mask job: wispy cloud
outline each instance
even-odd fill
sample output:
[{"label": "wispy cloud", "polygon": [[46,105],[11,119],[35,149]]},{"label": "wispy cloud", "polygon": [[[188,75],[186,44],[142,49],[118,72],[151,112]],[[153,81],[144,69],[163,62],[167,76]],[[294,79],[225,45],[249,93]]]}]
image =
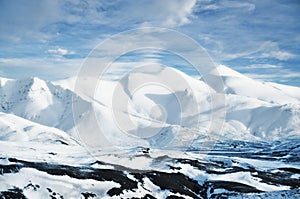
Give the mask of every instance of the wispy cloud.
[{"label": "wispy cloud", "polygon": [[250,65],[237,67],[234,68],[236,69],[245,70],[260,69],[281,69],[282,67],[283,66],[268,64],[254,64]]},{"label": "wispy cloud", "polygon": [[285,51],[281,50],[277,42],[265,41],[260,44],[256,44],[258,45],[252,49],[248,49],[244,51],[237,53],[222,53],[222,58],[226,60],[241,58],[253,59],[264,58],[273,58],[281,61],[285,61],[293,58],[297,56],[295,54]]},{"label": "wispy cloud", "polygon": [[[270,73],[277,73],[287,68],[295,73],[299,71],[300,58],[299,54],[300,50],[300,26],[299,22],[300,14],[300,4],[295,1],[285,1],[287,2],[268,0],[263,1],[257,0],[242,1],[230,0],[167,0],[163,1],[159,0],[122,1],[72,0],[61,1],[57,0],[31,1],[20,0],[17,4],[13,1],[0,1],[0,58],[23,58],[27,61],[40,59],[57,65],[59,71],[62,63],[68,64],[85,57],[100,42],[114,34],[134,28],[152,26],[171,28],[187,34],[193,38],[202,45],[216,62],[234,67],[256,65],[267,67],[267,64],[281,66],[277,70],[268,67]],[[15,73],[11,66],[11,71],[0,69],[6,73]],[[110,49],[113,50],[118,48],[118,43]],[[256,68],[255,73],[265,72]],[[47,63],[35,63],[43,66]],[[187,46],[181,46],[183,51]],[[59,63],[55,59],[62,59]],[[173,44],[176,45],[176,39]]]},{"label": "wispy cloud", "polygon": [[60,1],[56,0],[50,1],[37,1],[39,0],[27,1],[22,0],[17,3],[12,1],[1,1],[0,12],[0,39],[7,40],[18,41],[22,39],[37,39],[41,41],[48,38],[48,34],[45,34],[41,29],[47,24],[53,23],[59,20],[60,16],[61,16]]},{"label": "wispy cloud", "polygon": [[205,1],[198,1],[197,8],[197,10],[201,12],[201,11],[214,10],[214,11],[218,10],[233,9],[239,9],[245,11],[253,11],[255,8],[255,4],[253,3],[244,2],[234,1],[229,1],[225,0],[221,1],[214,1],[206,0],[208,1],[203,0]]},{"label": "wispy cloud", "polygon": [[[129,26],[134,24],[141,25],[145,24],[155,26],[174,27],[179,26],[190,23],[193,13],[193,8],[196,3],[196,0],[184,0],[186,1],[178,0],[168,0],[164,1],[156,0],[152,1],[148,0],[143,0],[139,1],[130,1],[116,2],[112,4],[108,4],[104,6],[110,12],[103,12],[107,20],[100,20],[101,22],[105,21],[110,24],[119,26],[121,23],[129,25]],[[110,9],[111,7],[115,7],[119,9]],[[126,13],[126,15],[123,14]]]},{"label": "wispy cloud", "polygon": [[[190,23],[193,16],[193,8],[197,0],[170,0],[162,1],[158,0],[124,1],[100,1],[96,0],[82,1],[80,0],[76,1],[70,0],[66,1],[52,0],[41,1],[37,0],[27,1],[22,0],[17,3],[10,1],[5,1],[1,2],[0,13],[0,39],[7,40],[18,41],[24,39],[38,39],[42,41],[61,35],[61,30],[57,29],[59,24],[68,24],[74,28],[84,25],[89,28],[89,26],[110,26],[116,28],[133,28],[147,24],[153,26],[175,27]],[[75,31],[73,34],[77,34]]]},{"label": "wispy cloud", "polygon": [[[253,79],[257,79],[263,81],[275,82],[273,81],[278,82],[285,83],[291,80],[292,79],[299,79],[300,77],[300,73],[295,73],[290,71],[290,72],[283,73],[279,74],[264,74],[250,73],[246,73],[247,76],[253,78]],[[297,83],[299,82],[295,82],[293,83]]]},{"label": "wispy cloud", "polygon": [[49,49],[48,51],[50,54],[63,56],[66,55],[71,54],[75,54],[75,52],[67,50],[67,49],[62,48],[58,47],[57,49]]},{"label": "wispy cloud", "polygon": [[[266,41],[268,42],[265,42],[261,45],[256,53],[258,54],[257,57],[260,58],[275,58],[282,61],[288,60],[295,57],[295,55],[289,52],[281,50],[279,47],[278,43],[276,42]],[[254,54],[255,56],[255,53]]]},{"label": "wispy cloud", "polygon": [[58,58],[0,58],[0,67],[2,71],[1,75],[5,76],[9,78],[20,78],[33,76],[38,76],[47,80],[58,79],[76,75],[77,70],[79,69],[84,60],[82,59],[68,59],[62,58],[56,57]]},{"label": "wispy cloud", "polygon": [[297,37],[300,27],[297,23],[297,19],[299,15],[300,4],[289,2],[289,4],[271,1],[255,1],[247,2],[225,1],[199,1],[195,9],[195,14],[197,18],[191,25],[188,25],[188,32],[192,35],[196,35],[201,43],[205,46],[215,59],[219,61],[241,58],[255,59],[256,58],[268,58],[283,61],[295,58],[295,54],[296,43],[300,43]]}]

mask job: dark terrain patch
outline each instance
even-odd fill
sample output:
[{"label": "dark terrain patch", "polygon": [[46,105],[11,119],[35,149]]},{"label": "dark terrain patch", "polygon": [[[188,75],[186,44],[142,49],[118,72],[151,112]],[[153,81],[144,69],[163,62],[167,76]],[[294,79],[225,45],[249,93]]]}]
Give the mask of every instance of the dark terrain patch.
[{"label": "dark terrain patch", "polygon": [[19,188],[15,187],[6,191],[1,191],[0,194],[0,198],[3,199],[27,199],[23,194],[23,190]]},{"label": "dark terrain patch", "polygon": [[96,194],[95,194],[91,192],[85,192],[80,194],[83,195],[84,198],[87,199],[96,197]]},{"label": "dark terrain patch", "polygon": [[[131,169],[124,166],[109,164],[99,161],[80,167],[42,162],[32,162],[11,158],[6,159],[11,163],[4,165],[0,165],[0,176],[9,173],[17,173],[23,168],[32,168],[56,176],[61,176],[65,175],[77,179],[92,179],[98,181],[112,181],[121,185],[106,191],[109,196],[116,196],[122,198],[121,194],[125,192],[135,192],[139,186],[143,187],[147,192],[144,181],[148,179],[162,190],[168,190],[170,193],[167,198],[171,199],[184,198],[188,196],[195,198],[217,198],[240,197],[244,198],[253,197],[269,196],[273,192],[262,192],[254,187],[242,183],[226,181],[205,181],[198,182],[180,172],[182,164],[187,164],[198,170],[204,171],[208,174],[220,175],[239,172],[248,172],[254,177],[258,178],[260,182],[278,186],[290,186],[292,190],[278,192],[279,196],[290,198],[290,192],[299,196],[300,179],[292,178],[292,175],[300,173],[299,169],[290,167],[286,168],[270,169],[271,170],[256,168],[249,164],[244,162],[239,162],[230,157],[237,157],[286,162],[299,162],[299,146],[294,147],[280,145],[285,150],[280,150],[280,148],[268,143],[244,142],[237,142],[223,143],[219,142],[211,152],[207,152],[210,156],[208,160],[186,159],[174,159],[168,156],[162,156],[157,158],[153,158],[153,164],[159,164],[163,161],[169,169],[168,172],[156,171],[144,171]],[[23,193],[23,190],[30,189],[38,191],[39,186],[31,182],[22,189],[16,188],[7,190],[0,192],[0,198],[26,198]],[[48,187],[49,197],[54,198],[63,198],[63,196]],[[97,197],[96,194],[88,190],[83,190],[81,195],[86,198]],[[150,157],[151,151],[142,148],[137,155]],[[91,167],[96,164],[113,166],[113,169],[103,169]],[[149,191],[143,198],[155,198]],[[215,158],[211,155],[222,156],[225,158]],[[127,177],[128,173],[135,178]],[[201,151],[194,151],[194,153],[201,153]],[[50,152],[49,155],[57,155]],[[182,196],[175,196],[179,194]]]}]

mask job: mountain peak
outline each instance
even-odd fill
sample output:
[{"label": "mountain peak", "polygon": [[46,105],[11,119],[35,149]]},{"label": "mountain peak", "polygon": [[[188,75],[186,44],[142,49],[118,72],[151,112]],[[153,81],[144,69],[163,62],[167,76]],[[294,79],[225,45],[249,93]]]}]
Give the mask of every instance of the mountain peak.
[{"label": "mountain peak", "polygon": [[[116,108],[113,104],[116,84],[120,83],[120,93],[124,95],[125,99],[131,100],[131,109],[127,111],[127,103],[123,106],[117,107],[125,117],[125,113],[136,119],[139,126],[147,126],[150,120],[156,121],[161,120],[170,126],[179,125],[180,118],[192,123],[197,120],[197,116],[201,114],[201,128],[205,129],[210,120],[210,89],[205,81],[195,79],[174,68],[150,67],[145,70],[141,68],[133,71],[120,81],[112,81],[106,80],[99,85],[94,96],[86,101],[84,95],[75,104],[80,107],[81,113],[76,118],[82,118],[90,102],[94,98],[95,111],[99,116],[99,120],[104,121],[103,128],[110,132],[118,132],[119,128],[113,129],[114,122],[111,110]],[[217,69],[224,83],[227,115],[226,116],[225,134],[230,134],[234,137],[242,135],[261,137],[266,134],[267,138],[272,136],[276,138],[293,133],[297,134],[299,128],[299,106],[284,106],[288,104],[299,104],[300,96],[292,93],[298,93],[300,89],[287,86],[281,87],[276,84],[265,83],[251,79],[221,64]],[[74,86],[76,77],[54,82],[55,85],[35,77],[19,80],[1,80],[0,95],[0,111],[13,114],[44,125],[60,128],[62,130],[70,132],[77,128],[73,119],[72,104],[72,93],[76,93]],[[186,99],[180,104],[183,110],[178,110],[173,95]],[[157,88],[158,84],[152,85],[158,80],[170,87],[172,91],[165,88]],[[198,104],[199,109],[190,108],[193,101]],[[144,84],[149,81],[149,85]],[[139,90],[134,90],[136,86]],[[165,114],[165,110],[170,114]]]},{"label": "mountain peak", "polygon": [[224,65],[220,65],[217,67],[218,73],[219,71],[220,76],[236,77],[245,78],[249,78],[244,75]]}]

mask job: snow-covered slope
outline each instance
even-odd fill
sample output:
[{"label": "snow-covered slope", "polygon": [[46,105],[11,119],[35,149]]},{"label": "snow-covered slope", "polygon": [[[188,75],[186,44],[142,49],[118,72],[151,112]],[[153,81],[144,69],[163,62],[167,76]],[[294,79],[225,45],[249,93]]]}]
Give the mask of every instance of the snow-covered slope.
[{"label": "snow-covered slope", "polygon": [[[81,108],[74,121],[88,132],[98,131],[95,126],[99,125],[104,132],[110,132],[105,137],[118,145],[122,145],[122,143],[145,144],[145,140],[151,144],[156,143],[167,144],[163,141],[172,139],[175,143],[184,140],[206,137],[210,122],[211,116],[210,91],[214,90],[208,86],[204,81],[195,79],[173,68],[157,68],[153,71],[134,71],[126,78],[119,82],[105,80],[101,81],[95,93],[94,100],[89,96],[82,96],[74,90],[75,77],[55,82],[47,82],[37,78],[31,78],[20,80],[0,79],[0,112],[13,114],[27,120],[61,130],[76,137],[76,124],[74,123],[72,105]],[[300,122],[300,88],[256,81],[245,76],[225,66],[218,66],[218,70],[224,82],[224,90],[226,102],[225,106],[226,114],[223,130],[219,135],[208,135],[220,140],[239,138],[245,140],[268,139],[283,139],[287,137],[299,136]],[[147,81],[157,81],[166,79],[173,89],[172,91],[153,84],[137,89],[132,96],[128,91],[134,85]],[[89,107],[93,107],[98,120],[96,125],[84,125],[90,113]],[[138,129],[144,133],[144,140],[130,138],[121,130],[125,130],[136,134]],[[120,124],[116,125],[116,114],[121,118],[129,118],[132,122],[124,122],[120,130]],[[177,78],[169,80],[170,74],[183,78],[185,84],[176,83]],[[161,129],[161,133],[151,137],[152,129]],[[129,105],[119,102],[122,98],[130,101]],[[193,125],[199,121],[198,126]],[[116,91],[118,95],[116,100]],[[183,103],[179,104],[181,99]]]},{"label": "snow-covered slope", "polygon": [[[72,103],[85,107],[88,102],[86,102],[69,90],[45,81],[35,77],[36,78],[29,78],[20,80],[0,79],[0,111],[6,113],[14,114],[15,115],[39,124],[57,128],[67,132],[74,127],[72,108]],[[74,96],[74,101],[71,100]]]},{"label": "snow-covered slope", "polygon": [[[221,65],[218,69],[224,84],[226,118],[221,131],[214,134],[207,134],[211,119],[211,92],[215,92],[201,79],[195,79],[175,69],[169,68],[158,68],[146,71],[140,70],[134,71],[120,81],[101,81],[94,96],[85,96],[74,89],[75,77],[55,82],[47,82],[37,78],[18,80],[0,78],[0,198],[131,198],[135,197],[144,198],[267,198],[299,198],[300,192],[299,174],[300,104],[300,88],[256,81]],[[153,83],[135,88],[141,81],[156,82],[160,80],[170,83],[172,91]],[[101,148],[87,151],[83,144],[95,144]],[[116,115],[125,123],[116,124]],[[76,132],[76,128],[81,130],[80,138]],[[108,145],[114,145],[120,147],[111,149]],[[180,108],[175,97],[181,100]],[[169,145],[175,148],[163,148]],[[194,127],[197,120],[200,124]],[[71,107],[77,107],[76,112]],[[97,121],[92,118],[95,114]],[[88,142],[80,142],[80,139]]]},{"label": "snow-covered slope", "polygon": [[36,123],[30,121],[17,116],[12,114],[7,114],[0,112],[0,141],[6,141],[22,143],[23,142],[35,142],[47,144],[57,144],[74,145],[79,144],[73,139],[65,132],[55,128],[46,126]]},{"label": "snow-covered slope", "polygon": [[[219,66],[217,69],[224,82],[224,91],[226,99],[226,115],[222,136],[216,139],[234,139],[238,137],[241,139],[279,139],[291,136],[299,136],[300,122],[300,88],[295,87],[257,81],[249,78],[225,66]],[[165,79],[164,75],[175,72],[185,79],[189,85],[185,88],[178,87],[175,81],[173,84],[177,86],[178,90],[172,93],[160,88],[156,88],[155,86],[143,88],[131,98],[127,96],[131,101],[131,113],[142,118],[161,119],[161,112],[153,112],[153,108],[157,103],[163,106],[169,114],[169,118],[164,118],[167,124],[174,126],[179,125],[177,116],[180,111],[176,109],[176,105],[172,101],[175,95],[179,95],[180,91],[187,89],[192,89],[193,94],[200,108],[197,110],[194,105],[187,102],[190,98],[186,96],[182,96],[186,101],[185,107],[183,110],[186,120],[195,123],[196,119],[199,119],[199,127],[203,133],[209,127],[210,113],[210,89],[203,80],[197,80],[175,69],[167,69],[154,73],[143,74],[137,71],[131,74],[126,80],[122,80],[121,84],[124,92],[131,84],[138,82],[140,77],[144,82],[148,79]],[[97,101],[109,108],[112,108],[113,96],[117,83],[116,81],[102,81],[94,96]],[[75,77],[54,83],[74,90]]]},{"label": "snow-covered slope", "polygon": [[225,126],[225,132],[227,125],[229,131],[244,130],[244,132],[249,132],[255,136],[265,139],[277,139],[284,138],[288,136],[299,136],[300,122],[300,89],[296,87],[288,86],[272,83],[267,83],[254,80],[247,77],[225,66],[219,66],[218,70],[224,82],[226,96],[227,106],[226,110],[227,114]]},{"label": "snow-covered slope", "polygon": [[249,97],[261,100],[268,102],[282,105],[291,103],[294,104],[300,104],[300,89],[296,87],[282,85],[262,82],[254,80],[231,69],[222,65],[218,67],[218,70],[221,75],[223,79],[227,95],[228,94],[232,94]]},{"label": "snow-covered slope", "polygon": [[49,84],[44,81],[37,78],[27,78],[29,79],[17,80],[8,80],[1,82],[1,86],[0,90],[1,98],[0,102],[1,104],[1,111],[11,113],[31,120],[42,124],[49,125],[55,125],[59,121],[59,117],[62,113],[64,109],[64,105],[55,95],[57,91],[51,92],[51,90],[48,86]]}]

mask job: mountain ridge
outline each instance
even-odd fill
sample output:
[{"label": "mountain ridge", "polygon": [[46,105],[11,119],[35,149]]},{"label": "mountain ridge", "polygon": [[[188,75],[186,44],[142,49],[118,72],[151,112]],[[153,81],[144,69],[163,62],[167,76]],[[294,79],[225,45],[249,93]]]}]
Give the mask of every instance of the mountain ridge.
[{"label": "mountain ridge", "polygon": [[[219,139],[234,139],[238,136],[242,139],[258,139],[269,140],[283,139],[287,137],[299,136],[300,122],[300,94],[296,94],[300,91],[300,88],[296,87],[260,82],[245,76],[225,66],[221,66],[217,68],[224,83],[226,103],[226,116],[222,136],[214,135],[208,136],[215,136]],[[113,125],[111,109],[113,108],[111,100],[114,89],[118,82],[106,80],[102,82],[104,89],[99,88],[94,95],[95,100],[87,101],[84,96],[79,96],[73,88],[75,78],[61,80],[55,82],[45,81],[35,77],[21,80],[16,80],[0,78],[0,111],[4,114],[13,114],[17,116],[33,122],[55,128],[65,132],[75,138],[80,139],[76,130],[76,124],[74,123],[72,105],[83,107],[80,114],[75,116],[80,121],[80,117],[87,111],[84,107],[94,106],[96,115],[100,121],[97,125],[102,125],[104,120],[108,125]],[[157,103],[167,106],[168,101],[161,101],[165,95],[155,88],[152,88],[144,91],[136,99],[130,113],[130,117],[134,117],[138,124],[143,126],[162,114],[159,110],[153,115],[150,108]],[[182,76],[189,84],[194,93],[199,106],[201,107],[195,115],[200,114],[201,117],[199,129],[205,130],[209,125],[209,90],[205,90],[205,81],[194,79],[172,67],[172,71]],[[176,123],[166,123],[163,128],[173,132],[168,133],[164,140],[179,135],[172,131],[180,124]],[[117,127],[108,126],[102,127],[104,131],[112,132],[110,136],[121,133]],[[187,117],[192,122],[194,117],[191,112],[187,112]],[[162,71],[158,71],[158,76],[164,73]],[[137,71],[132,77],[140,75]],[[114,144],[121,144],[122,140]],[[149,100],[145,105],[145,99]],[[147,105],[152,106],[147,109]]]}]

